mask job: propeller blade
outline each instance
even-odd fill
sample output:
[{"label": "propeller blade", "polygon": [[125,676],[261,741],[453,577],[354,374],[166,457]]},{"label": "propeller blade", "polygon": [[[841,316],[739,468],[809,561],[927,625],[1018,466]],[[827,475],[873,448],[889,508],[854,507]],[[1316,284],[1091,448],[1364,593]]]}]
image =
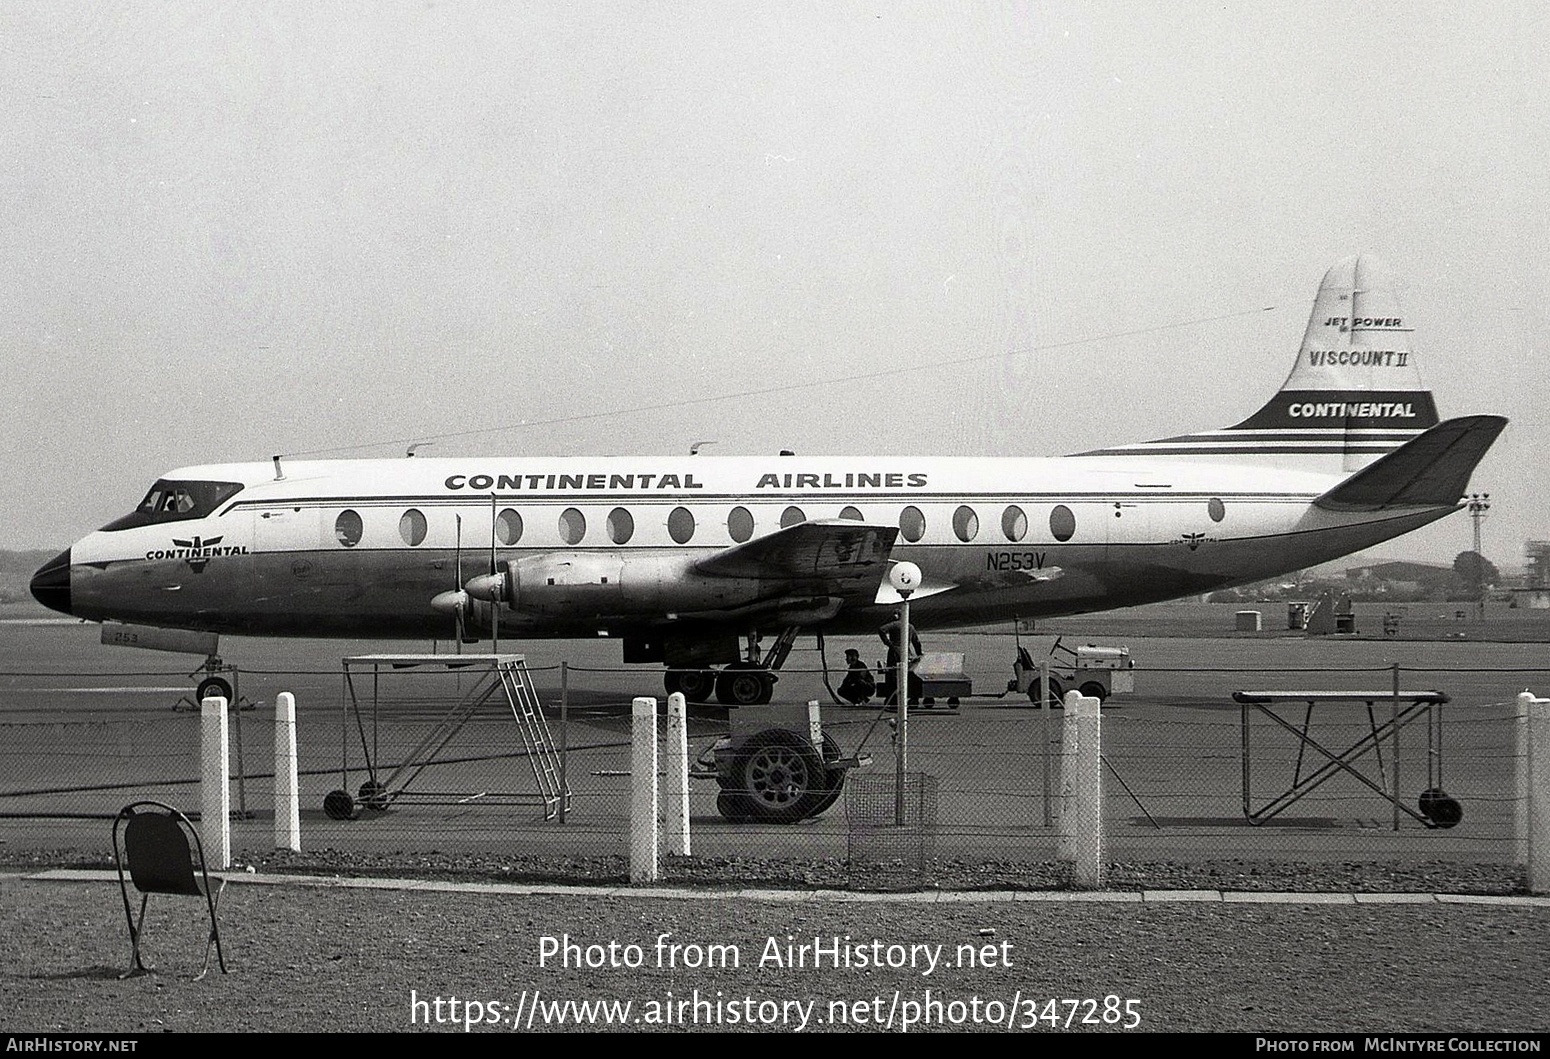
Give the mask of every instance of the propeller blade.
[{"label": "propeller blade", "polygon": [[[490,557],[488,577],[497,578],[497,563],[496,542],[497,498],[493,491],[490,496]],[[500,600],[498,592],[491,602],[492,653],[499,654],[499,642]]]}]

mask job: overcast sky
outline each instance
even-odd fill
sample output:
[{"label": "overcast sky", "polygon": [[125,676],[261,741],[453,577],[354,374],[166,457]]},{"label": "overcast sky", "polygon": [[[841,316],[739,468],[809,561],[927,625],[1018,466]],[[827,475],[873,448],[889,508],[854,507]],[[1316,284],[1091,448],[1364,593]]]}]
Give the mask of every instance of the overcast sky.
[{"label": "overcast sky", "polygon": [[[1289,372],[1320,277],[1338,258],[1369,251],[1397,276],[1419,361],[1443,416],[1500,412],[1513,420],[1472,483],[1493,496],[1485,553],[1503,565],[1520,564],[1524,538],[1549,538],[1544,426],[1550,278],[1550,15],[1534,3],[1103,3],[921,7],[888,3],[6,3],[0,3],[0,354],[4,364],[4,547],[61,547],[133,506],[156,476],[176,466],[351,448],[339,455],[400,456],[411,439],[503,427],[435,442],[425,455],[675,453],[711,438],[709,453],[1048,455],[1232,424],[1256,410]],[[1447,561],[1470,544],[1470,524],[1459,514],[1378,553]],[[755,391],[895,369],[897,379]]]}]

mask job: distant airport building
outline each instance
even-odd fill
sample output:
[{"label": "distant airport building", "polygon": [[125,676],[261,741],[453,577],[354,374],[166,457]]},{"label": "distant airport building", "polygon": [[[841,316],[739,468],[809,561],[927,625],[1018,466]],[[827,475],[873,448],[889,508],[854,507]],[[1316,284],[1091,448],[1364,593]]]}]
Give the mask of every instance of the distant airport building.
[{"label": "distant airport building", "polygon": [[1527,562],[1523,586],[1512,589],[1514,606],[1529,609],[1550,609],[1550,541],[1531,541],[1526,542],[1525,551]]}]

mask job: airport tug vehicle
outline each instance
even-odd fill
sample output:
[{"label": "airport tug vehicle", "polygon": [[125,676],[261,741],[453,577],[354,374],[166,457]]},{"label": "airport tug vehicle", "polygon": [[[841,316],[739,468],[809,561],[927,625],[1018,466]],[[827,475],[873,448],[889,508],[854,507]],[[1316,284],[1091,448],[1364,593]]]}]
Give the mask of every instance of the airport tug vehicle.
[{"label": "airport tug vehicle", "polygon": [[[1089,644],[1074,648],[1066,647],[1058,636],[1050,651],[1049,697],[1052,705],[1059,707],[1067,690],[1077,690],[1084,696],[1106,701],[1112,694],[1126,694],[1135,692],[1134,663],[1129,647],[1112,647]],[[1039,675],[1038,667],[1025,647],[1019,645],[1013,667],[1014,675],[1007,690],[1024,694],[1037,704]]]}]

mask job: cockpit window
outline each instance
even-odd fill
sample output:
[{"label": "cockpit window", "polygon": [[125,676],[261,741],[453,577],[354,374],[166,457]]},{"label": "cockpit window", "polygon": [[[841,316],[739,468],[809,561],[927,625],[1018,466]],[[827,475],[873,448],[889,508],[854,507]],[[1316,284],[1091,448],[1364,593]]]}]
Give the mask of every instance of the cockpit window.
[{"label": "cockpit window", "polygon": [[104,531],[120,530],[141,526],[202,518],[212,513],[223,503],[242,489],[241,483],[223,482],[158,480],[135,510],[103,527]]}]

